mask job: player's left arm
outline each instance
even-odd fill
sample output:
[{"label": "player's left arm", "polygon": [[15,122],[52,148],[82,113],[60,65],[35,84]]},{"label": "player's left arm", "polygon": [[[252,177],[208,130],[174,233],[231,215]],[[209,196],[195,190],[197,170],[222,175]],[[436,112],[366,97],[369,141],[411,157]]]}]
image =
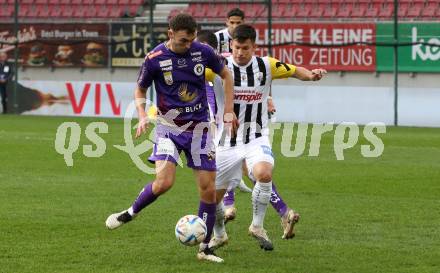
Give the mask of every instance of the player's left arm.
[{"label": "player's left arm", "polygon": [[232,134],[235,135],[238,128],[239,124],[238,120],[233,110],[234,93],[233,80],[231,73],[227,67],[223,65],[223,68],[218,75],[223,79],[223,84],[225,96],[224,122],[227,123],[231,123],[232,127]]},{"label": "player's left arm", "polygon": [[273,58],[269,58],[270,68],[271,66],[272,79],[280,79],[293,77],[299,79],[303,81],[316,81],[320,80],[327,71],[324,69],[317,69],[309,70],[303,67],[298,67],[291,64],[287,64],[279,61],[279,60]]}]

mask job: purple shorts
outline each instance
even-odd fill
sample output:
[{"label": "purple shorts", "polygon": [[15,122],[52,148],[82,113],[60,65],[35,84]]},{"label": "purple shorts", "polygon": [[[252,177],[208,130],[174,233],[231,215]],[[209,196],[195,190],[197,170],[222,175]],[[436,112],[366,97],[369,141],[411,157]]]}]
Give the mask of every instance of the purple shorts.
[{"label": "purple shorts", "polygon": [[209,132],[187,132],[189,131],[182,132],[177,135],[170,132],[164,132],[167,130],[162,130],[157,127],[154,147],[152,155],[150,156],[148,160],[153,163],[159,160],[169,161],[175,163],[176,165],[181,152],[183,151],[187,159],[187,166],[193,169],[199,170],[216,171],[215,150],[212,139]]}]

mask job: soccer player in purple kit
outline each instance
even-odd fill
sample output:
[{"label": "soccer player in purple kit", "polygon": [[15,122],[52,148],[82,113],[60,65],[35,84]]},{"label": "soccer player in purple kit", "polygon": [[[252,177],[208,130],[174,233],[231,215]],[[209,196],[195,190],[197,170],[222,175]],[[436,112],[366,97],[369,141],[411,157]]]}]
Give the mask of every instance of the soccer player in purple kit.
[{"label": "soccer player in purple kit", "polygon": [[158,120],[153,154],[149,160],[155,162],[156,170],[156,179],[144,187],[130,208],[109,216],[106,221],[107,228],[115,229],[130,221],[144,208],[152,203],[162,194],[169,190],[174,185],[177,160],[181,150],[186,154],[188,167],[193,168],[201,198],[198,215],[205,221],[207,227],[207,235],[205,239],[200,245],[197,259],[215,262],[224,262],[208,246],[215,220],[216,208],[215,185],[216,165],[215,158],[211,157],[208,151],[212,150],[211,144],[208,120],[209,118],[205,82],[205,68],[209,67],[224,80],[225,90],[224,123],[231,129],[233,134],[238,126],[238,122],[233,110],[233,84],[232,77],[229,71],[215,53],[209,46],[195,42],[197,24],[191,16],[186,14],[179,14],[170,20],[168,34],[170,40],[158,46],[148,54],[141,68],[135,92],[136,106],[139,117],[139,123],[135,137],[140,137],[148,129],[148,119],[145,110],[146,91],[154,81],[157,96],[158,106]]}]

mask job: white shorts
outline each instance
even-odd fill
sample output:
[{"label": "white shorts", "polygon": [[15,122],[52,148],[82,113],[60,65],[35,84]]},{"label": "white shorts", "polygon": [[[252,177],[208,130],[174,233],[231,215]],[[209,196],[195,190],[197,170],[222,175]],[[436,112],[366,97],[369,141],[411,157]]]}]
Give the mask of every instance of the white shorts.
[{"label": "white shorts", "polygon": [[274,166],[274,160],[268,136],[262,136],[251,141],[247,144],[243,144],[232,147],[217,147],[216,154],[217,171],[216,178],[216,189],[227,189],[229,190],[235,188],[240,182],[242,178],[242,168],[243,160],[246,160],[246,164],[249,171],[249,177],[253,179],[252,171],[254,165],[260,162],[267,162]]}]

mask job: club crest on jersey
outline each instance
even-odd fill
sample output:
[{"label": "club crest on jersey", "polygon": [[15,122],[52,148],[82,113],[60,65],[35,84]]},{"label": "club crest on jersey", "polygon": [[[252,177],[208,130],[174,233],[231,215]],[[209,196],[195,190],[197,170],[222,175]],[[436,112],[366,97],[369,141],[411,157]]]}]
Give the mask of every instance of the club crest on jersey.
[{"label": "club crest on jersey", "polygon": [[258,72],[257,78],[259,82],[261,82],[263,78],[263,73],[262,72]]},{"label": "club crest on jersey", "polygon": [[247,81],[247,75],[243,74],[241,76],[241,80],[243,81]]},{"label": "club crest on jersey", "polygon": [[164,77],[164,80],[167,85],[172,85],[173,83],[173,81],[172,72],[168,71],[170,72],[165,72],[163,73]]},{"label": "club crest on jersey", "polygon": [[204,71],[204,67],[203,64],[196,64],[194,67],[194,73],[198,76],[199,76],[203,75]]},{"label": "club crest on jersey", "polygon": [[190,102],[194,100],[197,96],[197,92],[192,92],[188,90],[188,84],[186,83],[184,83],[180,85],[178,93],[180,100],[184,102]]},{"label": "club crest on jersey", "polygon": [[178,65],[181,69],[181,67],[185,67],[186,65],[186,60],[183,58],[179,59],[178,60]]}]

